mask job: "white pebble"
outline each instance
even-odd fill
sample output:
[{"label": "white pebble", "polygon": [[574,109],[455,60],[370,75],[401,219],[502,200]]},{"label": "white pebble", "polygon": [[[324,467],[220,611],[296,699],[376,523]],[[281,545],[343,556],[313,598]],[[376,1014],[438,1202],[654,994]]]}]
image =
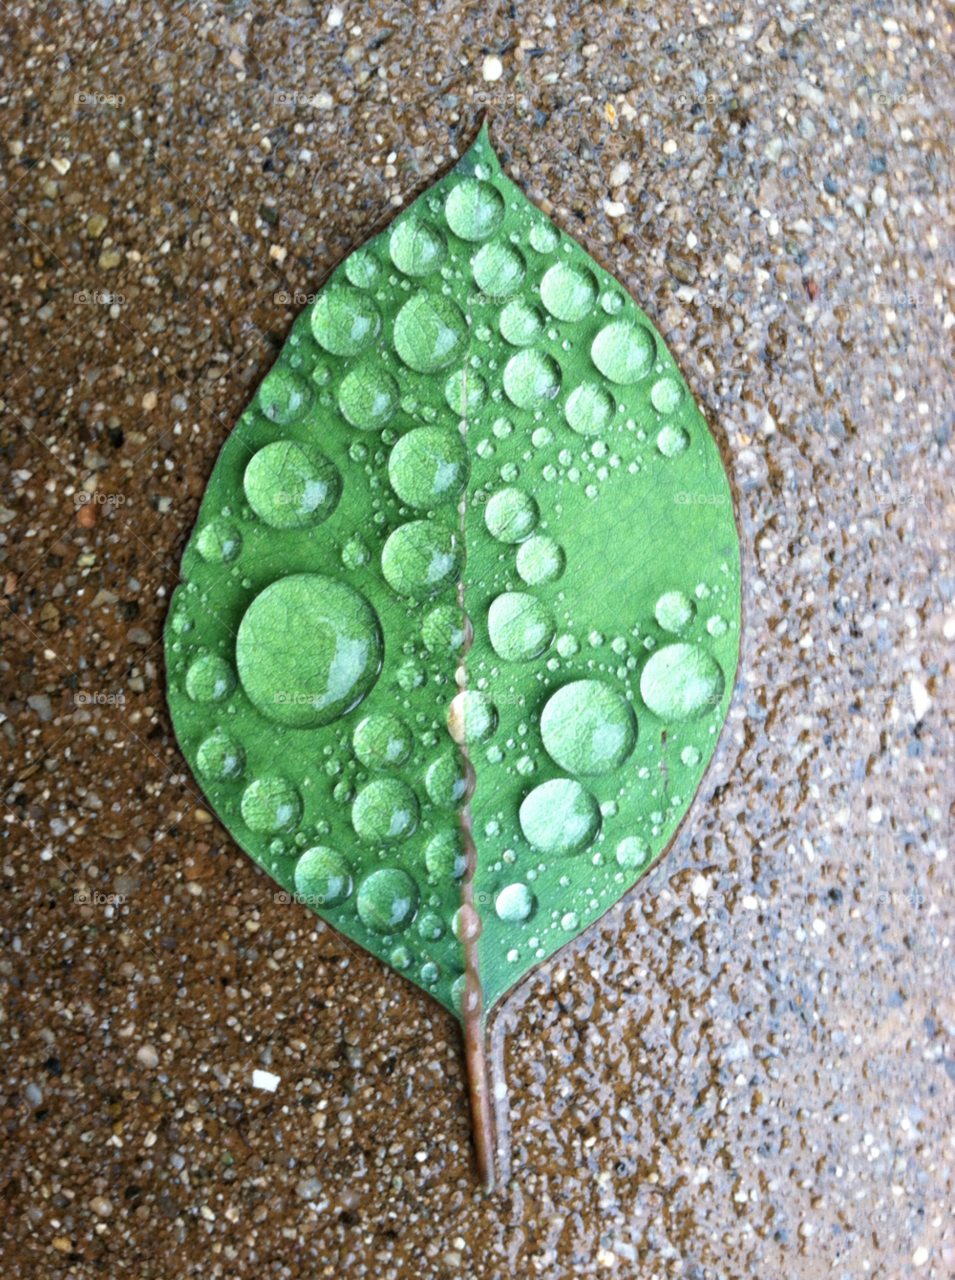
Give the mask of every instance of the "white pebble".
[{"label": "white pebble", "polygon": [[155,1048],[150,1044],[144,1044],[137,1051],[137,1059],[142,1066],[149,1068],[154,1068],[158,1065],[159,1057]]},{"label": "white pebble", "polygon": [[932,700],[923,683],[918,678],[913,677],[910,683],[910,692],[916,721],[921,721],[931,708]]},{"label": "white pebble", "polygon": [[609,183],[611,190],[615,190],[620,187],[626,184],[630,178],[632,173],[632,166],[625,160],[617,163],[612,170],[610,174]]},{"label": "white pebble", "polygon": [[757,898],[751,895],[747,895],[742,900],[743,907],[748,910],[757,910],[759,905]]},{"label": "white pebble", "polygon": [[826,930],[826,924],[821,918],[815,918],[812,925],[813,930],[817,935],[822,936]]},{"label": "white pebble", "polygon": [[877,825],[882,821],[883,813],[880,807],[876,805],[868,810],[868,822],[873,825]]},{"label": "white pebble", "polygon": [[691,885],[691,892],[694,897],[704,899],[707,897],[710,890],[710,883],[707,878],[701,875],[697,875],[694,879]]},{"label": "white pebble", "polygon": [[484,59],[482,71],[483,79],[488,82],[494,82],[500,80],[503,74],[503,66],[500,58],[494,55],[489,55]]},{"label": "white pebble", "polygon": [[915,1251],[913,1255],[912,1260],[915,1266],[923,1266],[929,1259],[929,1250],[923,1246],[919,1246]]},{"label": "white pebble", "polygon": [[274,1093],[282,1077],[260,1069],[254,1069],[252,1077],[252,1083],[255,1088]]},{"label": "white pebble", "polygon": [[333,6],[328,13],[327,24],[330,28],[336,28],[341,26],[343,21],[344,15],[342,9],[337,6]]}]

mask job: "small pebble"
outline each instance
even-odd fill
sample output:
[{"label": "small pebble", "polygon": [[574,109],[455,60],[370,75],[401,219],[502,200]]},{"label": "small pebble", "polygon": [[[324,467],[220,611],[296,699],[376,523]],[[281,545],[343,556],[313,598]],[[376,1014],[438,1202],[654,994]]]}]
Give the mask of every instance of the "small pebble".
[{"label": "small pebble", "polygon": [[483,79],[488,82],[494,82],[500,80],[503,74],[503,65],[499,57],[493,55],[489,55],[484,59],[482,71]]},{"label": "small pebble", "polygon": [[97,1216],[101,1218],[107,1218],[113,1211],[113,1207],[110,1201],[106,1197],[100,1196],[96,1196],[90,1202],[90,1207]]},{"label": "small pebble", "polygon": [[267,1071],[255,1069],[252,1075],[252,1083],[254,1088],[271,1092],[275,1092],[282,1078]]},{"label": "small pebble", "polygon": [[159,1062],[159,1056],[155,1048],[150,1044],[144,1044],[138,1049],[136,1057],[140,1064],[147,1068],[155,1068]]}]

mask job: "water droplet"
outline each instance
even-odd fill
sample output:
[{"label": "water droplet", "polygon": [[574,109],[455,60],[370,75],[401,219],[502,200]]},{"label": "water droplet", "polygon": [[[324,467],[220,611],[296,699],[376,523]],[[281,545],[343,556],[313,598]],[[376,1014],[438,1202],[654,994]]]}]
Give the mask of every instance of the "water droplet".
[{"label": "water droplet", "polygon": [[362,720],[354,731],[352,741],[356,757],[367,767],[374,770],[382,770],[397,767],[406,762],[410,755],[414,744],[413,735],[407,725],[395,716],[376,712]]},{"label": "water droplet", "polygon": [[505,367],[503,378],[504,389],[509,399],[519,408],[530,410],[544,408],[558,395],[561,383],[561,371],[555,360],[545,353],[530,347],[513,356]]},{"label": "water droplet", "polygon": [[483,246],[474,257],[472,267],[475,282],[484,293],[496,298],[502,298],[515,293],[524,277],[526,266],[524,258],[520,251],[509,244],[498,241],[491,241]]},{"label": "water droplet", "polygon": [[460,181],[449,193],[445,207],[445,215],[452,232],[463,240],[477,242],[485,240],[497,231],[504,219],[506,212],[505,201],[500,192],[488,182],[473,178]]},{"label": "water droplet", "polygon": [[342,559],[344,567],[351,570],[356,570],[371,562],[371,552],[362,538],[355,534],[345,545],[342,551]]},{"label": "water droplet", "polygon": [[199,772],[208,780],[214,782],[237,779],[242,775],[245,766],[246,754],[243,746],[218,728],[214,733],[203,741],[198,748],[197,761]]},{"label": "water droplet", "polygon": [[593,795],[578,782],[567,779],[554,779],[540,785],[530,792],[520,806],[519,815],[520,825],[525,837],[534,849],[546,854],[571,854],[581,851],[593,843],[600,829],[601,819],[599,806]]},{"label": "water droplet", "polygon": [[311,320],[313,334],[320,346],[333,355],[354,356],[370,347],[378,338],[382,325],[381,315],[373,299],[359,289],[332,285],[321,292],[314,305]]},{"label": "water droplet", "polygon": [[369,252],[365,250],[357,250],[346,259],[344,266],[345,274],[350,283],[360,288],[372,288],[380,277],[382,269],[379,261]]},{"label": "water droplet", "polygon": [[629,870],[638,868],[649,858],[651,850],[649,844],[643,839],[636,837],[626,837],[617,845],[616,858],[618,865]]},{"label": "water droplet", "polygon": [[315,525],[325,520],[337,507],[342,491],[341,476],[334,464],[313,445],[291,441],[277,441],[259,450],[251,459],[244,473],[244,488],[249,504],[259,517],[270,527],[283,530]]},{"label": "water droplet", "polygon": [[529,537],[539,521],[539,510],[535,499],[529,494],[515,488],[505,488],[492,495],[485,509],[485,521],[488,531],[499,541],[510,544],[520,543]]},{"label": "water droplet", "polygon": [[425,276],[440,269],[447,254],[446,242],[440,230],[428,221],[409,214],[395,224],[390,236],[389,249],[392,262],[404,274],[415,277]]},{"label": "water droplet", "polygon": [[441,973],[440,967],[434,961],[427,961],[421,966],[420,975],[423,982],[428,985],[434,985],[440,979]]},{"label": "water droplet", "polygon": [[258,394],[259,404],[266,417],[276,424],[288,424],[303,418],[311,408],[313,392],[308,382],[301,376],[285,367],[279,366],[272,369],[260,386]]},{"label": "water droplet", "polygon": [[661,454],[667,457],[674,457],[685,451],[690,442],[689,434],[681,427],[668,425],[659,432],[656,439],[656,445]]},{"label": "water droplet", "polygon": [[592,273],[585,268],[575,267],[559,261],[544,274],[540,287],[542,301],[549,312],[558,320],[580,321],[594,308],[598,294],[598,287]]},{"label": "water droplet", "polygon": [[468,342],[468,332],[465,317],[455,302],[443,295],[422,292],[414,295],[400,310],[395,320],[393,335],[395,350],[407,366],[419,373],[433,373],[466,358]]},{"label": "water droplet", "polygon": [[560,656],[566,659],[574,656],[579,653],[580,647],[579,643],[573,635],[566,634],[559,637],[556,647]]},{"label": "water droplet", "polygon": [[356,707],[376,683],[383,659],[383,638],[377,615],[367,600],[354,589],[318,574],[297,574],[281,579],[266,588],[251,602],[239,626],[236,643],[237,666],[244,690],[259,712],[273,722],[293,728],[311,728],[331,723]]},{"label": "water droplet", "polygon": [[603,295],[601,302],[604,311],[609,314],[619,314],[623,309],[625,305],[625,299],[621,294],[613,292],[608,292]]},{"label": "water droplet", "polygon": [[278,775],[269,775],[255,780],[244,790],[240,807],[243,820],[251,831],[261,834],[269,834],[293,831],[299,824],[302,814],[302,802],[298,790],[289,780]]},{"label": "water droplet", "polygon": [[434,942],[439,940],[444,936],[446,927],[441,917],[434,912],[429,911],[421,915],[418,919],[416,928],[419,935],[425,942]]},{"label": "water droplet", "polygon": [[523,776],[530,776],[536,769],[535,763],[531,757],[526,755],[519,758],[516,764],[517,772]]},{"label": "water droplet", "polygon": [[230,522],[218,518],[213,520],[202,529],[196,541],[196,547],[202,559],[211,564],[230,564],[238,559],[242,551],[243,541],[241,534]]},{"label": "water droplet", "polygon": [[655,383],[650,393],[651,402],[656,410],[662,414],[672,413],[679,405],[683,397],[683,389],[679,381],[672,377],[663,377]]},{"label": "water droplet", "polygon": [[484,379],[466,366],[452,373],[448,378],[445,387],[445,398],[450,408],[461,418],[465,418],[478,412],[487,401],[487,385]]},{"label": "water droplet", "polygon": [[605,390],[593,384],[585,383],[576,388],[569,396],[565,408],[565,416],[570,427],[580,435],[595,435],[607,430],[616,411],[616,406],[613,396]]},{"label": "water droplet", "polygon": [[550,254],[556,250],[560,242],[560,233],[550,222],[538,221],[532,225],[530,232],[530,242],[534,249],[543,254]]},{"label": "water droplet", "polygon": [[399,595],[410,596],[430,594],[453,585],[460,573],[462,558],[458,551],[455,535],[444,526],[425,520],[408,522],[396,529],[388,538],[382,551],[382,571],[387,582]]},{"label": "water droplet", "polygon": [[352,824],[359,839],[366,843],[383,845],[397,843],[409,837],[417,827],[420,813],[417,797],[411,787],[398,779],[382,779],[373,781],[360,790],[354,802],[351,814]]},{"label": "water droplet", "polygon": [[549,428],[545,427],[540,427],[535,429],[532,435],[532,443],[536,448],[540,448],[550,444],[553,440],[553,434]]},{"label": "water droplet", "polygon": [[206,655],[197,659],[189,668],[186,675],[186,692],[193,701],[199,703],[221,702],[228,698],[235,689],[236,679],[234,670],[226,660],[216,655]]},{"label": "water droplet", "polygon": [[330,907],[340,906],[351,895],[353,888],[352,872],[349,863],[340,853],[328,847],[319,845],[307,849],[302,855],[295,867],[295,885],[297,893],[316,902],[319,906]]},{"label": "water droplet", "polygon": [[528,585],[533,586],[555,581],[560,578],[565,568],[566,558],[563,549],[552,539],[544,535],[536,535],[519,547],[516,559],[516,565],[519,575]]},{"label": "water droplet", "polygon": [[700,751],[694,746],[688,744],[681,753],[681,759],[683,764],[690,767],[694,767],[699,764],[701,757]]},{"label": "water droplet", "polygon": [[358,915],[365,926],[374,933],[386,935],[404,931],[413,922],[420,902],[420,893],[415,880],[404,870],[397,868],[384,868],[374,872],[364,879],[359,888],[356,902]]},{"label": "water droplet", "polygon": [[545,321],[543,314],[539,308],[523,299],[517,298],[507,303],[501,313],[499,324],[501,334],[507,342],[514,346],[527,347],[538,340],[544,331]]},{"label": "water droplet", "polygon": [[440,605],[429,613],[422,624],[422,639],[430,652],[439,654],[459,652],[464,646],[466,640],[470,640],[472,633],[470,621],[459,607],[451,605]]},{"label": "water droplet", "polygon": [[613,382],[622,385],[632,384],[646,376],[654,362],[656,351],[654,338],[646,327],[625,321],[618,321],[605,326],[597,335],[592,345],[591,353],[595,366]]},{"label": "water droplet", "polygon": [[482,690],[463,690],[452,701],[449,708],[447,720],[448,729],[453,739],[459,743],[478,743],[486,741],[494,734],[498,725],[498,711],[488,696]]},{"label": "water droplet", "polygon": [[406,946],[400,945],[392,950],[389,957],[391,965],[400,971],[408,969],[414,963],[414,955]]},{"label": "water droplet", "polygon": [[670,591],[661,596],[655,607],[655,618],[663,630],[676,633],[681,631],[693,620],[695,613],[695,604],[680,591]]},{"label": "water droplet", "polygon": [[644,702],[651,711],[664,721],[677,721],[697,718],[707,710],[715,710],[721,701],[724,688],[723,672],[714,659],[699,647],[678,643],[662,648],[651,656],[641,675],[640,690]]},{"label": "water droplet", "polygon": [[459,751],[448,751],[430,765],[425,776],[426,790],[432,802],[440,808],[452,810],[464,804],[473,790],[473,771]]},{"label": "water droplet", "polygon": [[561,928],[566,931],[573,932],[579,928],[579,915],[575,912],[571,911],[563,915],[561,919]]},{"label": "water droplet", "polygon": [[632,753],[637,741],[637,722],[631,706],[623,696],[596,680],[579,680],[566,685],[551,696],[544,708],[541,718],[541,734],[545,748],[553,760],[569,773],[581,776],[591,776],[610,772],[622,765]]},{"label": "water droplet", "polygon": [[533,912],[536,905],[536,899],[526,884],[518,882],[507,886],[499,892],[495,899],[495,911],[499,918],[508,923],[518,923],[529,918]]},{"label": "water droplet", "polygon": [[726,633],[728,627],[724,619],[720,616],[714,615],[709,618],[706,625],[708,633],[714,637],[718,637]]},{"label": "water droplet", "polygon": [[390,420],[399,406],[401,397],[398,383],[387,370],[372,364],[363,364],[350,371],[343,381],[339,391],[339,407],[343,416],[353,426],[361,430],[379,430]]},{"label": "water droplet", "polygon": [[488,626],[491,643],[496,653],[507,661],[527,661],[537,657],[546,650],[554,637],[555,627],[548,606],[526,593],[506,592],[497,597],[491,604],[488,614]]},{"label": "water droplet", "polygon": [[389,477],[392,487],[401,500],[411,506],[428,509],[457,500],[466,485],[468,473],[468,456],[463,440],[458,433],[438,427],[422,427],[411,430],[396,443],[389,458]]},{"label": "water droplet", "polygon": [[439,832],[431,840],[425,849],[425,863],[429,874],[438,881],[459,880],[464,876],[467,866],[467,860],[464,853],[461,833],[459,829],[455,828]]}]

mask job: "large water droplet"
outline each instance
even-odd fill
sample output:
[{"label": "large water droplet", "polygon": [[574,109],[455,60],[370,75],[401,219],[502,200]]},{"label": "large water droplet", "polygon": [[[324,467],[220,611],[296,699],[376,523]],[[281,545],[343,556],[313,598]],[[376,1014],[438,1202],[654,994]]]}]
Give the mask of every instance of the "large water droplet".
[{"label": "large water droplet", "polygon": [[350,283],[361,288],[370,288],[375,285],[382,273],[381,264],[373,254],[366,250],[357,250],[346,259],[344,265],[344,272]]},{"label": "large water droplet", "polygon": [[374,872],[363,881],[358,891],[357,904],[358,916],[368,929],[377,934],[387,935],[403,931],[413,922],[420,902],[420,894],[415,880],[404,870],[397,868],[384,868]]},{"label": "large water droplet", "polygon": [[333,907],[340,905],[351,895],[353,887],[351,867],[346,859],[335,850],[325,846],[314,846],[304,852],[295,867],[295,885],[297,893],[309,900],[310,905]]},{"label": "large water droplet", "polygon": [[235,671],[226,660],[216,655],[204,655],[191,664],[186,675],[186,692],[193,701],[199,703],[208,703],[224,701],[232,694],[236,685]]},{"label": "large water droplet", "polygon": [[342,488],[341,476],[334,464],[313,445],[291,441],[277,441],[262,448],[250,460],[244,475],[244,487],[249,504],[259,517],[270,527],[283,530],[311,526],[322,522],[334,511],[340,499]]},{"label": "large water droplet", "polygon": [[310,728],[331,723],[357,706],[376,682],[383,661],[383,638],[378,618],[370,604],[356,590],[321,575],[303,574],[289,576],[270,585],[253,600],[240,623],[235,648],[240,679],[250,700],[267,719],[294,728]]},{"label": "large water droplet", "polygon": [[370,347],[377,339],[382,327],[381,315],[373,299],[367,294],[356,288],[332,285],[320,294],[314,305],[311,321],[314,337],[325,350],[334,355],[354,356]]},{"label": "large water droplet", "polygon": [[302,801],[298,791],[292,782],[280,775],[268,775],[255,780],[244,791],[240,806],[243,820],[251,831],[261,834],[273,834],[293,831],[299,824],[302,814]]},{"label": "large water droplet", "polygon": [[486,294],[494,298],[503,298],[515,293],[525,274],[526,264],[520,251],[505,242],[492,241],[481,248],[473,259],[472,270],[476,284]]},{"label": "large water droplet", "polygon": [[538,851],[549,854],[571,854],[581,851],[593,843],[600,829],[601,819],[599,804],[592,794],[578,782],[567,779],[555,779],[544,783],[532,790],[520,806],[519,815],[521,828],[528,842]]},{"label": "large water droplet", "polygon": [[457,827],[439,832],[431,840],[425,850],[425,863],[429,874],[437,881],[459,880],[464,876],[467,866],[467,860],[464,852],[461,832]]},{"label": "large water droplet", "polygon": [[398,527],[388,538],[382,551],[382,570],[387,583],[400,595],[411,596],[434,593],[454,584],[459,577],[462,561],[454,534],[443,525],[421,519]]},{"label": "large water droplet", "polygon": [[556,581],[564,571],[566,558],[562,548],[552,539],[544,535],[536,535],[519,547],[516,559],[516,567],[521,578],[530,586]]},{"label": "large water droplet", "polygon": [[674,457],[685,451],[690,442],[690,437],[684,428],[673,425],[668,425],[659,432],[656,439],[656,445],[661,454],[667,457]]},{"label": "large water droplet", "polygon": [[352,370],[343,380],[339,393],[339,407],[347,422],[361,430],[378,430],[389,421],[397,409],[400,402],[400,390],[397,382],[387,370],[372,364],[363,364]]},{"label": "large water droplet", "polygon": [[467,366],[450,374],[445,385],[445,398],[450,408],[461,418],[465,418],[478,412],[487,400],[487,385],[483,378],[476,374]]},{"label": "large water droplet", "polygon": [[622,765],[631,755],[637,740],[637,721],[630,704],[618,693],[596,680],[579,680],[565,686],[551,696],[544,708],[541,719],[541,734],[546,751],[560,767],[573,774],[587,776],[608,773]]},{"label": "large water droplet", "polygon": [[638,868],[649,858],[651,850],[649,844],[640,837],[626,837],[618,844],[616,852],[616,862],[622,867],[629,870]]},{"label": "large water droplet", "polygon": [[496,731],[498,724],[498,712],[489,696],[481,690],[464,690],[453,699],[449,708],[447,720],[448,729],[453,739],[460,744],[464,743],[473,744],[487,741]]},{"label": "large water droplet", "polygon": [[202,529],[196,541],[196,546],[200,555],[207,563],[216,564],[232,563],[238,559],[243,547],[243,540],[239,531],[227,520],[218,518],[213,520]]},{"label": "large water droplet", "polygon": [[548,311],[558,320],[571,321],[581,320],[594,308],[598,295],[598,287],[592,273],[588,269],[560,262],[549,268],[540,284],[541,298]]},{"label": "large water droplet", "polygon": [[456,432],[438,427],[421,427],[408,432],[395,444],[389,459],[389,477],[392,487],[401,500],[411,506],[429,509],[456,500],[466,485],[468,474],[468,454],[461,436]]},{"label": "large water droplet", "polygon": [[246,754],[243,747],[220,728],[200,744],[197,753],[197,764],[199,771],[206,780],[215,782],[238,779],[242,775],[245,766]]},{"label": "large water droplet", "polygon": [[417,827],[420,813],[417,797],[409,785],[397,779],[380,779],[367,784],[358,794],[352,807],[351,817],[353,826],[360,840],[369,844],[387,845],[399,842],[410,836]]},{"label": "large water droplet", "polygon": [[313,392],[305,378],[285,367],[280,366],[272,369],[263,380],[258,392],[259,404],[266,417],[278,424],[288,424],[303,418],[311,408]]},{"label": "large water droplet", "polygon": [[495,911],[499,918],[508,923],[518,923],[530,917],[536,904],[535,896],[524,883],[514,883],[503,888],[495,899]]},{"label": "large water droplet", "polygon": [[509,661],[527,661],[538,656],[548,648],[555,634],[554,621],[547,606],[534,597],[524,593],[505,592],[493,601],[488,611],[488,626],[491,643],[498,656]]},{"label": "large water droplet", "polygon": [[429,222],[409,214],[397,223],[392,231],[389,244],[390,256],[395,266],[406,275],[422,277],[440,269],[447,254],[446,242],[440,230]]},{"label": "large water droplet", "polygon": [[376,712],[362,720],[354,731],[352,741],[356,756],[367,767],[374,770],[384,770],[400,766],[409,759],[414,743],[413,735],[407,725],[395,716]]},{"label": "large water droplet", "polygon": [[505,488],[492,495],[485,509],[485,524],[492,536],[504,543],[513,544],[522,542],[530,536],[539,521],[539,511],[536,501],[530,494],[515,488]]},{"label": "large water droplet", "polygon": [[442,809],[454,809],[464,804],[473,790],[474,773],[459,751],[447,751],[430,765],[426,774],[425,783],[428,794],[433,803]]},{"label": "large water droplet", "polygon": [[454,301],[443,295],[433,295],[422,291],[414,295],[399,311],[394,324],[394,343],[397,353],[408,367],[420,373],[433,373],[463,359],[467,355],[468,331],[464,315]]},{"label": "large water droplet", "polygon": [[660,626],[665,630],[676,633],[680,632],[692,621],[695,614],[695,604],[680,591],[670,591],[661,596],[655,607],[655,617]]},{"label": "large water droplet", "polygon": [[679,405],[683,397],[683,389],[680,383],[676,378],[667,376],[660,379],[654,384],[650,394],[651,401],[655,409],[662,414],[672,413]]},{"label": "large water droplet", "polygon": [[592,345],[591,354],[595,365],[604,375],[617,384],[626,385],[639,381],[650,371],[656,356],[656,348],[653,336],[646,327],[624,321],[618,321],[605,326],[597,335]]},{"label": "large water droplet", "polygon": [[613,396],[604,389],[589,383],[585,383],[575,389],[568,397],[565,408],[565,416],[570,427],[576,432],[582,435],[593,435],[606,431],[611,424],[616,408]]},{"label": "large water droplet", "polygon": [[517,298],[509,302],[502,310],[499,323],[500,331],[506,341],[515,346],[527,346],[537,341],[544,332],[545,320],[540,309],[523,299]]},{"label": "large water droplet", "polygon": [[724,678],[722,670],[713,658],[700,647],[679,643],[664,647],[651,656],[641,675],[640,690],[644,702],[653,713],[665,721],[678,721],[696,718],[708,710],[715,710],[721,701],[724,689]]},{"label": "large water droplet", "polygon": [[560,232],[548,221],[540,221],[533,224],[530,231],[530,243],[535,250],[543,254],[550,254],[556,250],[560,242]]},{"label": "large water droplet", "polygon": [[524,350],[513,356],[506,366],[503,375],[504,389],[509,398],[517,407],[529,410],[540,409],[550,404],[559,393],[561,382],[561,371],[556,361],[544,352],[532,348]]},{"label": "large water droplet", "polygon": [[487,239],[499,228],[504,219],[506,211],[504,198],[496,188],[486,181],[473,178],[460,181],[448,195],[444,214],[453,233],[465,241],[478,242]]},{"label": "large water droplet", "polygon": [[431,653],[458,653],[471,638],[473,634],[470,621],[459,607],[451,605],[440,605],[429,613],[422,624],[422,640]]}]

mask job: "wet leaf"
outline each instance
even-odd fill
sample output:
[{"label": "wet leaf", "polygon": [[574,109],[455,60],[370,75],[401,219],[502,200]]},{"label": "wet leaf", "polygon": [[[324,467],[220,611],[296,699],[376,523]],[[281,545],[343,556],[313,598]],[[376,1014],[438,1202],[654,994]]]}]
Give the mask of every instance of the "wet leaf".
[{"label": "wet leaf", "polygon": [[295,325],[277,361],[221,451],[185,556],[166,631],[170,705],[180,745],[216,811],[240,845],[270,873],[284,898],[295,895],[362,947],[477,1024],[514,982],[601,916],[666,849],[698,788],[728,708],[738,659],[741,565],[730,492],[716,445],[662,339],[617,281],[533,207],[502,173],[484,131],[457,167],[338,269]]}]

